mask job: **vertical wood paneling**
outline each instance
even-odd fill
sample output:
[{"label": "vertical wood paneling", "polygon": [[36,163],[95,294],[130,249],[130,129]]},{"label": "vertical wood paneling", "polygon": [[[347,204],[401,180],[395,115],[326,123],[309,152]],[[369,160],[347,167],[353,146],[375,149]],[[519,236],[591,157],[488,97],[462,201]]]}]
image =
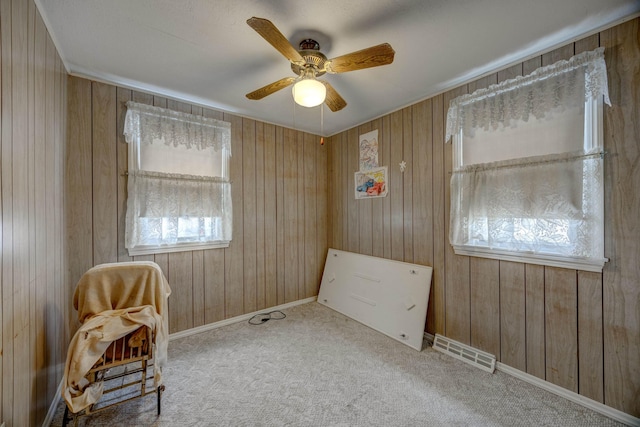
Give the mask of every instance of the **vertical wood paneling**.
[{"label": "vertical wood paneling", "polygon": [[[0,419],[9,426],[42,424],[61,377],[60,364],[66,353],[65,342],[68,317],[66,301],[69,297],[63,265],[66,259],[64,251],[65,232],[64,215],[65,172],[63,168],[66,127],[66,76],[61,75],[61,61],[34,3],[26,0],[7,0],[0,2],[0,93],[1,97],[0,132],[0,291],[2,295],[0,310],[0,397]],[[77,268],[85,259],[81,256],[73,265]],[[84,218],[80,210],[81,219],[72,223],[77,226]],[[89,154],[89,177],[91,169]]]},{"label": "vertical wood paneling", "polygon": [[605,162],[605,254],[610,260],[603,270],[604,369],[605,403],[640,418],[640,287],[639,283],[640,271],[640,230],[638,214],[640,210],[640,167],[638,148],[640,144],[639,110],[640,96],[640,18],[630,21],[601,33],[599,42],[606,48],[605,55],[609,79],[609,92],[613,107],[605,108],[604,130],[606,155]]},{"label": "vertical wood paneling", "polygon": [[576,272],[572,270],[549,267],[545,267],[545,311],[546,365],[546,380],[577,393],[578,389],[577,302],[577,283]]},{"label": "vertical wood paneling", "polygon": [[[36,271],[35,313],[34,318],[36,341],[34,349],[36,356],[34,369],[35,373],[35,420],[43,420],[47,410],[47,376],[44,368],[47,364],[46,337],[44,333],[45,327],[45,308],[47,303],[47,248],[43,241],[43,236],[46,236],[47,220],[47,209],[45,199],[46,178],[45,173],[47,160],[46,156],[45,135],[45,104],[41,101],[46,95],[46,67],[47,31],[40,15],[36,11],[35,45],[35,100],[35,127],[35,199],[36,221],[35,225],[36,243],[36,253],[35,257]],[[69,317],[70,311],[66,309],[62,311]]]},{"label": "vertical wood paneling", "polygon": [[243,258],[244,312],[252,312],[257,310],[257,246],[257,236],[256,217],[257,213],[256,176],[256,130],[255,121],[246,118],[241,120],[243,125],[242,148],[242,168],[243,178],[242,197],[237,201],[243,203]]},{"label": "vertical wood paneling", "polygon": [[[392,246],[391,231],[392,227],[391,214],[391,193],[389,193],[382,201],[383,244],[383,258],[392,259]],[[392,143],[391,138],[391,126],[390,115],[382,117],[382,130],[379,134],[381,142],[381,157],[384,165],[389,165],[389,174],[388,179],[390,179],[391,165],[391,147]],[[388,182],[389,192],[391,191],[391,182]]]},{"label": "vertical wood paneling", "polygon": [[260,310],[266,308],[266,285],[265,278],[266,274],[265,265],[265,255],[266,251],[265,234],[265,159],[265,141],[264,124],[261,122],[256,122],[255,173],[256,213],[256,310]]},{"label": "vertical wood paneling", "polygon": [[284,271],[285,269],[284,301],[289,302],[298,299],[298,261],[297,244],[299,240],[298,231],[297,194],[297,155],[298,145],[296,139],[296,132],[291,130],[285,129],[284,134],[284,142],[283,146],[284,154],[284,207],[284,220],[285,262]]},{"label": "vertical wood paneling", "polygon": [[305,196],[304,191],[305,187],[304,178],[304,133],[300,131],[296,131],[296,144],[298,148],[297,153],[297,166],[295,174],[296,178],[297,212],[297,223],[298,227],[297,238],[295,242],[297,258],[297,295],[296,299],[304,298],[306,292],[305,279],[306,264],[305,255],[305,239],[306,235],[305,226]]},{"label": "vertical wood paneling", "polygon": [[30,377],[28,395],[34,397],[29,403],[30,407],[28,421],[29,425],[35,425],[39,410],[38,406],[37,369],[38,329],[37,314],[38,307],[37,292],[37,244],[36,229],[37,225],[36,196],[36,128],[38,120],[36,116],[36,101],[37,97],[36,90],[36,52],[38,48],[36,37],[36,8],[34,3],[28,2],[28,27],[27,31],[28,39],[27,43],[28,49],[27,79],[28,87],[28,151],[27,155],[28,169],[28,183],[27,187],[28,201],[28,226],[29,239],[28,243],[29,257],[29,278],[28,301],[29,307],[25,311],[29,319],[26,326],[28,330],[28,348],[29,358],[25,357],[28,362],[28,370],[25,374]]},{"label": "vertical wood paneling", "polygon": [[[434,231],[433,226],[433,149],[431,124],[432,112],[432,105],[431,100],[427,100],[412,106],[412,131],[413,151],[411,155],[411,170],[404,173],[412,173],[413,192],[412,196],[413,204],[412,208],[413,230],[413,262],[423,265],[433,266]],[[434,316],[433,303],[427,311],[426,329],[433,331]],[[430,290],[430,298],[433,298],[433,286]]]},{"label": "vertical wood paneling", "polygon": [[227,318],[226,311],[225,278],[225,250],[221,249],[210,249],[204,251],[203,257],[204,269],[204,277],[205,323],[213,323]]},{"label": "vertical wood paneling", "polygon": [[[376,198],[371,201],[371,223],[372,245],[372,256],[383,257],[384,255],[384,234],[383,207],[385,198]],[[383,140],[384,136],[381,119],[376,119],[371,124],[371,130],[378,130],[378,165],[383,166],[387,164],[384,155],[384,150],[383,146],[386,142]]]},{"label": "vertical wood paneling", "polygon": [[[11,69],[11,5],[9,1],[0,2],[0,50],[2,60],[1,66],[0,92],[2,96],[0,103],[2,107],[0,111],[0,151],[1,155],[0,162],[2,169],[0,173],[0,193],[2,222],[0,235],[2,236],[2,266],[1,273],[2,295],[12,295],[11,263],[12,245],[12,229],[11,194],[8,189],[12,178],[11,148],[11,87],[10,83]],[[0,376],[2,403],[0,407],[0,413],[2,419],[11,417],[13,397],[11,390],[13,376],[12,361],[13,353],[11,337],[13,333],[12,328],[12,300],[3,298],[1,315],[2,319],[2,350],[0,357],[2,376]]]},{"label": "vertical wood paneling", "polygon": [[276,251],[277,273],[277,303],[282,304],[285,302],[286,274],[285,266],[287,261],[285,247],[285,217],[286,213],[285,206],[285,184],[286,180],[285,175],[284,140],[284,129],[280,127],[276,127],[276,140],[275,144],[276,152],[276,211],[277,215],[276,220]]},{"label": "vertical wood paneling", "polygon": [[11,136],[12,150],[12,199],[11,203],[13,240],[12,267],[13,331],[8,337],[13,340],[14,347],[12,351],[14,355],[13,364],[13,416],[11,417],[16,425],[26,425],[29,421],[29,412],[24,410],[23,401],[20,397],[30,393],[30,383],[24,379],[29,378],[29,292],[29,224],[28,217],[29,211],[28,200],[28,152],[29,108],[27,71],[28,67],[28,39],[27,30],[28,10],[26,1],[12,1],[12,39],[11,43],[12,71],[11,75],[12,105],[12,132]]},{"label": "vertical wood paneling", "polygon": [[319,285],[317,273],[318,269],[318,258],[316,254],[319,228],[318,230],[316,217],[317,207],[315,191],[317,187],[316,160],[316,150],[317,138],[305,132],[303,142],[303,170],[301,176],[304,189],[302,194],[304,198],[304,249],[301,251],[304,256],[304,292],[300,294],[301,299],[317,295],[317,289]]},{"label": "vertical wood paneling", "polygon": [[[402,110],[402,161],[406,162],[407,168],[404,172],[400,172],[400,176],[402,181],[401,186],[403,193],[403,253],[402,260],[406,262],[413,262],[414,256],[413,249],[413,170],[415,166],[413,163],[412,107],[407,107]],[[399,163],[390,165],[392,169],[400,169]]]},{"label": "vertical wood paneling", "polygon": [[[447,228],[445,224],[445,210],[449,203],[445,198],[445,189],[449,184],[449,179],[445,175],[445,157],[444,152],[445,144],[444,140],[445,132],[444,118],[446,118],[443,94],[432,98],[432,122],[433,166],[433,222],[432,226],[434,249],[432,284],[427,322],[427,330],[433,333],[445,334],[446,327],[445,322],[445,291],[445,251],[448,241]],[[429,312],[433,312],[433,326],[429,329]]]},{"label": "vertical wood paneling", "polygon": [[496,356],[500,357],[500,273],[498,261],[489,259],[471,257],[470,262],[470,290],[471,302],[470,317],[471,345]]},{"label": "vertical wood paneling", "polygon": [[[56,282],[56,252],[61,247],[56,245],[56,216],[60,213],[56,212],[56,195],[55,183],[57,163],[55,159],[56,145],[55,125],[57,118],[55,114],[49,113],[45,118],[46,137],[45,146],[45,157],[50,160],[46,163],[45,172],[46,179],[45,186],[45,203],[50,210],[47,214],[47,220],[50,225],[46,230],[46,238],[47,254],[46,258],[48,287],[47,292],[47,297],[57,302],[61,297],[60,290],[55,286],[49,287]],[[56,95],[56,85],[55,66],[57,54],[51,38],[47,36],[47,50],[46,59],[47,63],[46,90],[45,99],[46,111],[51,112],[55,111],[57,106],[55,101]],[[53,396],[56,392],[56,379],[61,377],[57,374],[61,357],[62,345],[59,339],[52,340],[50,338],[46,345],[49,350],[48,361],[51,367],[48,371],[47,389],[47,396]],[[57,325],[61,322],[59,310],[47,307],[46,329],[47,337],[57,337]],[[90,264],[92,258],[91,249],[86,255]],[[89,165],[92,159],[89,157]]]},{"label": "vertical wood paneling", "polygon": [[264,269],[265,307],[272,307],[278,304],[277,299],[277,193],[276,156],[276,130],[274,125],[268,124],[264,124],[263,148],[264,158],[264,219],[263,223],[264,229]]},{"label": "vertical wood paneling", "polygon": [[[372,199],[363,199],[357,201],[359,236],[359,253],[366,255],[372,255],[373,250],[372,221]],[[361,125],[358,129],[358,170],[360,170],[359,161],[360,153],[360,149],[359,145],[360,141],[360,135],[367,133],[371,130],[371,123]]]},{"label": "vertical wood paneling", "polygon": [[347,204],[348,210],[347,234],[348,238],[347,245],[347,250],[353,252],[358,252],[360,244],[360,232],[358,215],[359,211],[358,208],[360,200],[355,200],[355,172],[359,170],[359,138],[358,129],[354,128],[346,132],[345,148],[346,148],[348,157],[347,170],[347,178],[348,182],[347,189]]},{"label": "vertical wood paneling", "polygon": [[410,159],[411,163],[410,169],[405,171],[405,176],[412,175],[412,221],[414,225],[412,229],[413,257],[412,262],[423,265],[433,265],[433,202],[433,173],[432,169],[433,155],[433,148],[431,129],[429,125],[432,115],[431,106],[431,99],[414,105],[411,110],[412,114],[411,123],[413,123],[412,130],[412,151]]},{"label": "vertical wood paneling", "polygon": [[403,178],[399,168],[399,164],[402,160],[403,156],[403,128],[402,124],[403,120],[403,111],[396,111],[390,115],[390,157],[388,175],[388,179],[389,193],[386,197],[390,199],[390,223],[391,229],[390,233],[391,243],[391,259],[400,261],[404,261],[404,203]]},{"label": "vertical wood paneling", "polygon": [[[75,285],[85,271],[93,266],[93,252],[92,161],[92,132],[91,107],[92,101],[90,81],[69,76],[68,84],[68,120],[66,174],[65,178],[66,186],[65,190],[67,210],[72,211],[74,215],[67,215],[66,220],[68,266],[67,271],[72,292]],[[49,132],[45,128],[45,135]],[[45,183],[47,178],[45,173]]]},{"label": "vertical wood paneling", "polygon": [[200,250],[192,252],[192,300],[191,302],[193,309],[192,323],[193,327],[201,326],[205,324],[205,299],[204,276],[204,251]]},{"label": "vertical wood paneling", "polygon": [[603,403],[604,399],[603,354],[603,329],[602,306],[602,273],[578,271],[578,343],[579,365],[579,394]]},{"label": "vertical wood paneling", "polygon": [[185,330],[193,327],[193,290],[192,286],[193,280],[192,252],[178,252],[169,254],[168,261],[168,274],[165,273],[172,290],[169,305],[169,328],[171,332]]},{"label": "vertical wood paneling", "polygon": [[526,313],[526,372],[539,378],[546,379],[546,365],[545,358],[546,350],[545,327],[545,283],[544,266],[526,264],[525,269],[526,305],[525,309]]},{"label": "vertical wood paneling", "polygon": [[[316,240],[316,256],[317,260],[316,267],[315,276],[312,283],[313,287],[313,291],[310,296],[317,295],[321,281],[328,249],[328,241],[329,231],[327,219],[330,215],[327,196],[329,187],[327,187],[328,179],[328,163],[327,161],[329,149],[326,144],[320,146],[319,138],[314,137],[315,159],[316,185],[312,192],[311,196],[315,198],[316,207],[315,218],[317,231]],[[319,189],[324,189],[327,191],[319,191]]]},{"label": "vertical wood paneling", "polygon": [[342,191],[345,190],[341,180],[342,164],[342,157],[340,154],[340,136],[334,136],[326,139],[329,152],[328,155],[328,170],[329,194],[332,194],[328,201],[329,205],[329,216],[327,219],[327,225],[329,228],[329,248],[342,249],[342,214],[343,210],[342,205]]},{"label": "vertical wood paneling", "polygon": [[94,234],[93,239],[93,264],[116,262],[118,253],[118,230],[117,226],[118,214],[117,210],[118,178],[116,123],[117,118],[116,107],[116,88],[110,85],[94,82],[92,86],[92,143],[93,221]]},{"label": "vertical wood paneling", "polygon": [[341,176],[343,189],[342,196],[344,209],[342,215],[342,234],[343,238],[342,245],[342,250],[350,250],[349,239],[349,218],[350,212],[353,212],[353,207],[349,204],[353,202],[353,179],[350,173],[349,146],[348,136],[346,132],[343,132],[340,136],[340,151],[342,158],[342,167]]},{"label": "vertical wood paneling", "polygon": [[500,317],[500,352],[499,361],[522,371],[526,371],[526,311],[525,264],[505,261],[500,261],[499,273],[500,283],[500,290],[499,297],[500,307],[499,311]]}]

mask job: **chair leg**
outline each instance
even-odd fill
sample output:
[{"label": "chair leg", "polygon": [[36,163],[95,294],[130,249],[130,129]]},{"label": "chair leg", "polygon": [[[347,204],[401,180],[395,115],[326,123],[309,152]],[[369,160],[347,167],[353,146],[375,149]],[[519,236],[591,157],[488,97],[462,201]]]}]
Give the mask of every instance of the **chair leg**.
[{"label": "chair leg", "polygon": [[67,425],[68,420],[69,410],[68,406],[65,403],[65,409],[63,417],[62,426],[62,427],[66,427]]},{"label": "chair leg", "polygon": [[165,389],[165,387],[164,385],[160,385],[157,389],[156,391],[157,395],[157,415],[159,416],[161,413],[161,401],[162,393]]}]

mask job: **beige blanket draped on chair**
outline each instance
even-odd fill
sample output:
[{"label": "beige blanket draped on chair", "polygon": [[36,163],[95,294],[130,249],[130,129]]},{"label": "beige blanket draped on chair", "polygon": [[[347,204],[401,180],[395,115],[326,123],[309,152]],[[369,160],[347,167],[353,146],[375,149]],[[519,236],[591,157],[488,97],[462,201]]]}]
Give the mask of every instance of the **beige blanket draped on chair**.
[{"label": "beige blanket draped on chair", "polygon": [[152,262],[126,262],[99,265],[88,270],[78,282],[74,296],[74,306],[78,311],[78,318],[82,325],[73,337],[69,346],[63,381],[63,396],[71,411],[76,413],[98,401],[102,394],[103,386],[101,382],[90,384],[85,376],[113,341],[126,335],[143,325],[150,327],[154,332],[154,375],[157,385],[161,385],[161,372],[167,356],[168,326],[167,299],[171,292],[169,285],[158,265]]}]

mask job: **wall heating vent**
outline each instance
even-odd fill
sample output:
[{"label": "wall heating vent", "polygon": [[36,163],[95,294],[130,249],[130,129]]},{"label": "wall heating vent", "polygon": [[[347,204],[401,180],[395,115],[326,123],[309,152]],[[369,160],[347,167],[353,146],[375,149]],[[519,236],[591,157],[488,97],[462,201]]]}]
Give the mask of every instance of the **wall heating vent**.
[{"label": "wall heating vent", "polygon": [[436,333],[433,345],[434,349],[470,364],[490,373],[493,373],[495,369],[496,360],[495,356],[481,351],[474,348],[450,339],[437,334]]}]

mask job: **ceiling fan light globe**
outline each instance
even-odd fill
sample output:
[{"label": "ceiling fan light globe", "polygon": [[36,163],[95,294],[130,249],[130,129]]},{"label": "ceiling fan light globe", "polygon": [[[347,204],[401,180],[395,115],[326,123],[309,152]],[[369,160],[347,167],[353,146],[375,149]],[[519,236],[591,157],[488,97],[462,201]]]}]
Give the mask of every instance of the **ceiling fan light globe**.
[{"label": "ceiling fan light globe", "polygon": [[326,88],[320,81],[313,79],[303,79],[296,83],[293,87],[292,91],[295,103],[305,107],[314,107],[324,103],[326,96]]}]

